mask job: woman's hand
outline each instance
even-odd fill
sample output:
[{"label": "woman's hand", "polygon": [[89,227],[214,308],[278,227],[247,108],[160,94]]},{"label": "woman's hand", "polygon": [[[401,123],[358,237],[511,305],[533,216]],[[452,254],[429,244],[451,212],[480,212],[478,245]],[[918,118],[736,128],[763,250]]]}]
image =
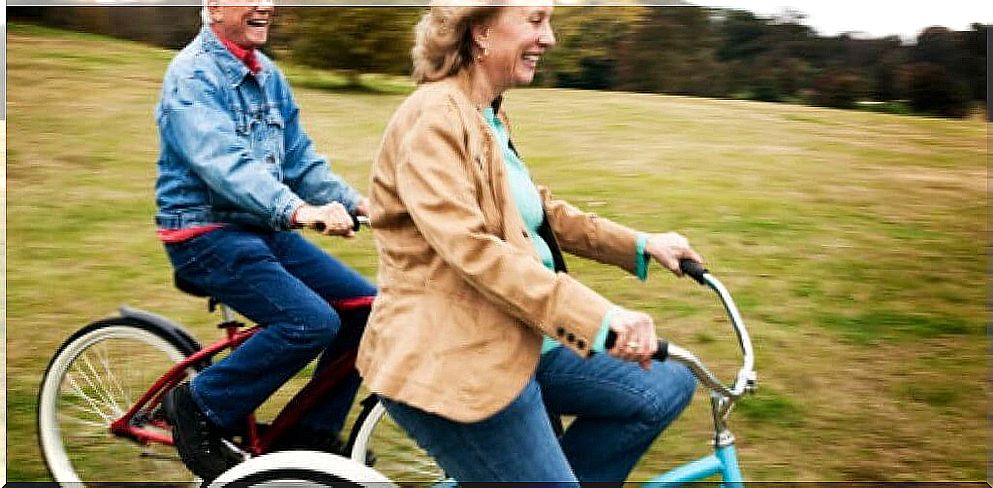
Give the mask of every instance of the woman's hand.
[{"label": "woman's hand", "polygon": [[353,228],[353,219],[344,206],[337,201],[321,206],[303,205],[297,210],[294,217],[296,223],[308,227],[314,228],[326,235],[335,235],[350,238],[356,234]]},{"label": "woman's hand", "polygon": [[658,343],[653,320],[648,314],[621,309],[615,311],[608,326],[616,335],[616,340],[612,349],[608,351],[610,355],[625,361],[638,362],[644,370],[651,370],[652,355],[657,351]]},{"label": "woman's hand", "polygon": [[682,276],[683,274],[679,266],[679,261],[685,257],[702,264],[704,260],[690,246],[687,239],[681,235],[675,232],[669,232],[667,233],[649,235],[646,244],[645,251],[663,266],[677,276]]}]

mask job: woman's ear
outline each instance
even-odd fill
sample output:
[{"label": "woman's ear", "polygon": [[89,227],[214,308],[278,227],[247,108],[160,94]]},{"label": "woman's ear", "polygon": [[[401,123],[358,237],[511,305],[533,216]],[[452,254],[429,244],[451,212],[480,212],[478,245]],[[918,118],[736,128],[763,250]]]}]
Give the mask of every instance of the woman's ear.
[{"label": "woman's ear", "polygon": [[482,48],[486,47],[490,31],[491,30],[489,26],[484,24],[473,24],[470,28],[473,41],[476,46]]}]

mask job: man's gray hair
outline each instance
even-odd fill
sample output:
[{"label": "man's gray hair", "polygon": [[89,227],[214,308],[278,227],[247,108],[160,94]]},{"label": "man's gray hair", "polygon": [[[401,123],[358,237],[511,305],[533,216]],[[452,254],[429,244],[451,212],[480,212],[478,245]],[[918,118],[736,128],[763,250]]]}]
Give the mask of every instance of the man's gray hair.
[{"label": "man's gray hair", "polygon": [[212,20],[207,6],[209,0],[202,0],[201,18],[204,25],[212,25]]}]

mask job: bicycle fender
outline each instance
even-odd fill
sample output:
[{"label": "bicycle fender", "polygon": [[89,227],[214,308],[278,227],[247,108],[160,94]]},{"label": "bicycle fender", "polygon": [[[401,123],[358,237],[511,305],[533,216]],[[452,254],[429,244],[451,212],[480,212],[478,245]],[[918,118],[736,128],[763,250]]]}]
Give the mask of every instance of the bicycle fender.
[{"label": "bicycle fender", "polygon": [[200,350],[201,346],[184,328],[177,323],[163,316],[140,309],[123,305],[118,309],[122,317],[134,320],[148,325],[152,327],[175,340],[177,345],[181,345],[184,353],[190,355]]}]

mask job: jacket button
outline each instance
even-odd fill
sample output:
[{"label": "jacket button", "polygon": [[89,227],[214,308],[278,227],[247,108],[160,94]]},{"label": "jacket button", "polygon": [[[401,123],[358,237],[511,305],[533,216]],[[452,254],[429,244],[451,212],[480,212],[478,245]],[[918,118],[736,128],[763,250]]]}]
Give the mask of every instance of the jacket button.
[{"label": "jacket button", "polygon": [[572,343],[575,342],[576,338],[576,337],[573,333],[569,333],[566,338],[568,341],[568,342]]},{"label": "jacket button", "polygon": [[577,341],[577,348],[581,350],[586,348],[586,342],[583,340],[581,339]]},{"label": "jacket button", "polygon": [[562,327],[558,327],[556,330],[556,335],[559,337],[563,337],[565,334],[565,329]]}]

